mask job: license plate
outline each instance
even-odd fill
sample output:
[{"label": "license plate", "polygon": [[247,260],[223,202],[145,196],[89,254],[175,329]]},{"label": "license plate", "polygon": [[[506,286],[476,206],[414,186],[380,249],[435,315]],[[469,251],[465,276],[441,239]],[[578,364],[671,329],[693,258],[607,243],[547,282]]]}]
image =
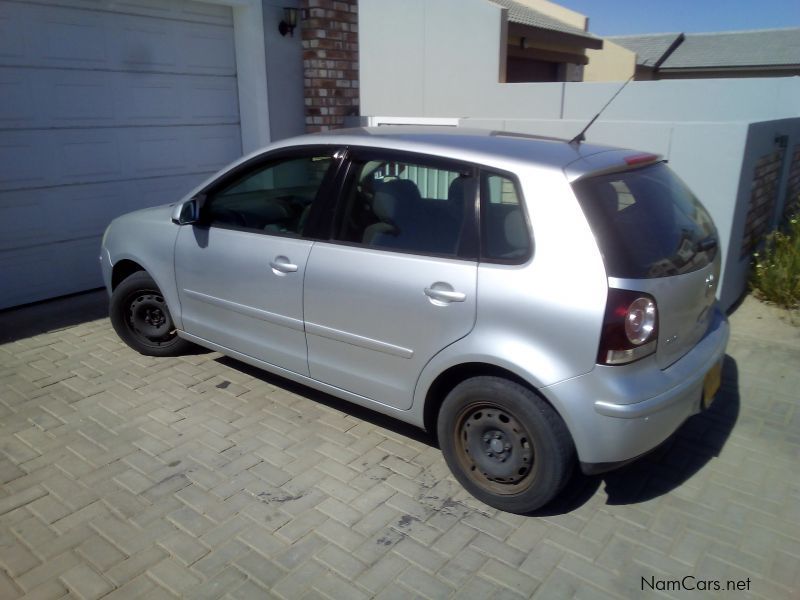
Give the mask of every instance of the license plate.
[{"label": "license plate", "polygon": [[703,396],[702,401],[704,410],[705,409],[709,408],[713,401],[721,385],[722,360],[720,360],[708,372],[705,377],[703,387]]}]

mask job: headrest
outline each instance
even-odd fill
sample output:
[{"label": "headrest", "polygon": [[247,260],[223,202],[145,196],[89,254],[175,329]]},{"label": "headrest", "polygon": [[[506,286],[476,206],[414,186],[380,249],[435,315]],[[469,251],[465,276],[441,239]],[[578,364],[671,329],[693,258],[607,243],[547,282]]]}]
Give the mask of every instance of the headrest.
[{"label": "headrest", "polygon": [[527,248],[529,245],[529,234],[525,224],[524,216],[519,208],[515,208],[506,215],[504,223],[504,231],[507,242],[513,248],[518,250]]},{"label": "headrest", "polygon": [[373,201],[373,211],[380,220],[395,220],[401,211],[408,213],[413,212],[421,198],[419,190],[415,183],[409,180],[396,179],[383,183],[377,187]]}]

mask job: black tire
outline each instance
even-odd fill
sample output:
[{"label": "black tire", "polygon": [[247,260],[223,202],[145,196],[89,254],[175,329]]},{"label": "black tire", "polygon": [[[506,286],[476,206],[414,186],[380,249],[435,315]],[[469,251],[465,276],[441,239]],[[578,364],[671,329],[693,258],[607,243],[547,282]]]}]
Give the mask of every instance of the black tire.
[{"label": "black tire", "polygon": [[457,480],[474,496],[489,506],[512,513],[525,514],[542,507],[555,497],[568,481],[574,466],[574,447],[570,434],[561,418],[550,405],[529,389],[510,380],[491,376],[481,376],[466,380],[454,387],[445,399],[440,409],[437,426],[439,443],[446,461]]},{"label": "black tire", "polygon": [[128,346],[144,355],[160,357],[177,356],[185,353],[194,346],[189,342],[177,336],[172,319],[163,296],[152,278],[145,271],[139,271],[132,274],[121,282],[112,293],[110,304],[110,319],[115,330],[119,336]]}]

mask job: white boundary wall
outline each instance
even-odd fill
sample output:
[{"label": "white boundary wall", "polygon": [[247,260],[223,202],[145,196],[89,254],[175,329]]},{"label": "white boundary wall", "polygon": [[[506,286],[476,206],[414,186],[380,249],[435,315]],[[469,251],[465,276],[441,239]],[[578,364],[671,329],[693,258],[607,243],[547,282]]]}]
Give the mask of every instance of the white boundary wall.
[{"label": "white boundary wall", "polygon": [[[458,118],[459,125],[569,138],[574,137],[619,88],[620,83],[499,83],[501,37],[501,8],[484,0],[407,0],[401,8],[390,0],[361,0],[359,4],[361,115],[401,118],[406,122],[436,118]],[[756,159],[776,148],[776,138],[783,136],[788,146],[785,163],[800,140],[800,77],[782,78],[638,81],[629,84],[588,131],[587,141],[661,153],[708,207],[720,232],[725,263],[720,294],[723,305],[729,308],[745,290],[749,259],[740,255]],[[779,214],[784,198],[789,164],[784,164],[775,213]]]}]

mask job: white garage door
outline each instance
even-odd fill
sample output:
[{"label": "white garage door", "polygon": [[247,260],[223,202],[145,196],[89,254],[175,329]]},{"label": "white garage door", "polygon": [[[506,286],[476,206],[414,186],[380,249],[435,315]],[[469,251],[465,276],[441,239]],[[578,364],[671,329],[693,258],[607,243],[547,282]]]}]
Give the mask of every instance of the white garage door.
[{"label": "white garage door", "polygon": [[46,4],[0,0],[0,309],[101,286],[98,258],[101,233],[113,217],[131,210],[174,201],[202,179],[242,154],[231,9],[223,6],[176,0],[51,0]]}]

